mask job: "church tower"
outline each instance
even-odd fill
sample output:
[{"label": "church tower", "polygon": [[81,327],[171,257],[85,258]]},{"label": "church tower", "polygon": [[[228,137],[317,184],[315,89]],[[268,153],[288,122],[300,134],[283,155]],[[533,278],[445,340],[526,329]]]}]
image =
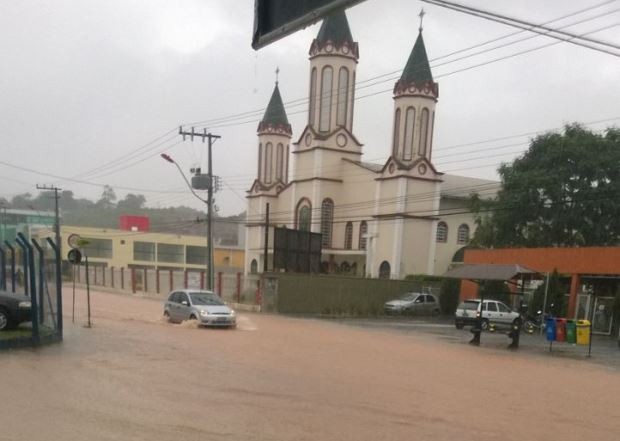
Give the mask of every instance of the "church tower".
[{"label": "church tower", "polygon": [[422,35],[422,27],[420,27],[419,33],[401,77],[396,83],[393,91],[394,109],[392,149],[392,157],[406,167],[412,165],[421,158],[431,161],[435,108],[438,97],[438,85],[433,79]]},{"label": "church tower", "polygon": [[291,126],[288,121],[278,86],[277,80],[272,95],[263,117],[258,126],[257,130],[259,145],[258,166],[256,183],[261,190],[268,190],[272,188],[277,184],[285,184],[288,182],[289,148],[289,142],[292,135]]}]

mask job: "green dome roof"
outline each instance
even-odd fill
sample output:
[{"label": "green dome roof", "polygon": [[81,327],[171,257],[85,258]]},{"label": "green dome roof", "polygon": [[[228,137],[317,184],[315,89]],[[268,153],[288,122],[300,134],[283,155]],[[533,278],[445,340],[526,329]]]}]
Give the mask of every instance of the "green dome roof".
[{"label": "green dome roof", "polygon": [[339,10],[324,19],[316,39],[317,43],[325,43],[329,40],[336,46],[341,46],[344,42],[353,43],[353,38],[351,33],[346,15],[344,10]]},{"label": "green dome roof", "polygon": [[421,84],[429,82],[433,82],[433,79],[426,51],[421,31],[418,36],[403,72],[399,82],[407,84],[412,83]]},{"label": "green dome roof", "polygon": [[279,90],[277,82],[276,84],[270,100],[263,117],[260,123],[265,123],[275,125],[289,125],[282,99]]}]

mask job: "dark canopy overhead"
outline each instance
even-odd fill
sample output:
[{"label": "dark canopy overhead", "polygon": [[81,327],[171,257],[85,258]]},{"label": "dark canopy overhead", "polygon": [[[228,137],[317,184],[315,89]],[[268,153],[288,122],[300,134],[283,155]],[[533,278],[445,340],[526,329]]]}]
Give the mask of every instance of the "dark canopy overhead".
[{"label": "dark canopy overhead", "polygon": [[463,264],[446,272],[442,277],[471,280],[493,280],[506,281],[516,279],[525,276],[533,277],[540,274],[536,271],[518,264]]}]

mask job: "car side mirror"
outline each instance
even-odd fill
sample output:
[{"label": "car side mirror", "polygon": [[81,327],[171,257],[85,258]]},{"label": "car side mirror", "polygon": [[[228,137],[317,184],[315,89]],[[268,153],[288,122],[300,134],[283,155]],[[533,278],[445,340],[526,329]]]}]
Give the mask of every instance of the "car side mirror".
[{"label": "car side mirror", "polygon": [[185,306],[189,306],[189,305],[188,301],[184,300],[180,303]]}]

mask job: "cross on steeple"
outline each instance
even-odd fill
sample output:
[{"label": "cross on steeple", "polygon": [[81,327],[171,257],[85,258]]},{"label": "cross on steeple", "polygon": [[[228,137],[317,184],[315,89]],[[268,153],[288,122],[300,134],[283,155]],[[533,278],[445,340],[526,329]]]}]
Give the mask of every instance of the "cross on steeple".
[{"label": "cross on steeple", "polygon": [[423,18],[426,13],[425,12],[423,8],[421,8],[421,10],[419,14],[420,20],[419,32],[422,32],[423,28]]},{"label": "cross on steeple", "polygon": [[278,79],[280,70],[278,66],[275,71],[276,76],[276,80],[275,82],[277,86],[278,84]]}]

